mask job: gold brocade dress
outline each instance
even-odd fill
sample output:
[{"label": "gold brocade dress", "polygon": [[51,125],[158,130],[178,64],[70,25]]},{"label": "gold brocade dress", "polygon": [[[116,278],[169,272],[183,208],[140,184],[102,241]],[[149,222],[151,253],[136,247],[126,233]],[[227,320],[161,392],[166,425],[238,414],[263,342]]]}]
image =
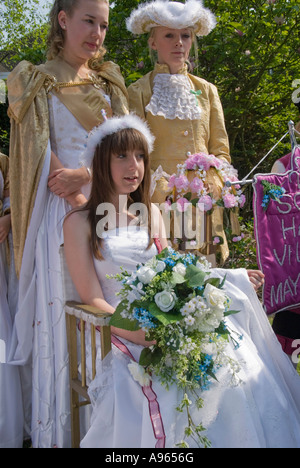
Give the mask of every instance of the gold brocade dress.
[{"label": "gold brocade dress", "polygon": [[[177,172],[177,165],[182,164],[189,155],[201,152],[213,155],[230,163],[229,145],[222,106],[216,87],[205,80],[188,73],[187,66],[183,67],[177,75],[171,75],[167,65],[156,64],[155,69],[128,87],[130,110],[136,112],[139,116],[147,121],[155,137],[154,150],[151,156],[151,169],[155,172],[161,166],[163,171],[170,175]],[[223,226],[223,208],[215,207],[212,216],[212,236],[220,236],[224,242],[219,248],[221,253],[221,262],[225,261],[229,254],[227,242]],[[212,193],[219,198],[223,185],[213,167],[207,173],[206,182],[209,186]],[[152,202],[162,203],[170,192],[165,177],[160,177],[157,183]],[[235,225],[236,230],[240,229]]]}]

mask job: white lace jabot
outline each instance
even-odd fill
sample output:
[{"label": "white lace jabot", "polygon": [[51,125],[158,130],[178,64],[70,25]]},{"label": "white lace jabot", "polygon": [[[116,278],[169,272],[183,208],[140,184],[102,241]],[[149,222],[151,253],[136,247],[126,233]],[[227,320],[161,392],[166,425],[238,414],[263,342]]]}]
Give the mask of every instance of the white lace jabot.
[{"label": "white lace jabot", "polygon": [[154,115],[158,115],[171,120],[178,118],[182,120],[195,120],[200,118],[201,114],[201,110],[198,104],[196,94],[193,89],[188,76],[183,74],[169,74],[164,73],[158,74],[154,77],[153,93],[150,101],[145,110]]}]

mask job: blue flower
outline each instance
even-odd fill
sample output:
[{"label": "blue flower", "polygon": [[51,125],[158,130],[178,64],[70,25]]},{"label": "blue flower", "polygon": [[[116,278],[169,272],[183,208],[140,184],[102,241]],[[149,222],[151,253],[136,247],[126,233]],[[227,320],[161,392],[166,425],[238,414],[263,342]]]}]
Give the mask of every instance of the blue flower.
[{"label": "blue flower", "polygon": [[167,264],[165,265],[174,266],[176,265],[176,261],[169,257],[165,259],[164,258],[164,262]]},{"label": "blue flower", "polygon": [[143,308],[137,308],[137,307],[133,309],[133,318],[137,320],[143,329],[144,328],[151,329],[151,328],[155,328],[157,327],[157,323],[155,318],[150,312]]}]

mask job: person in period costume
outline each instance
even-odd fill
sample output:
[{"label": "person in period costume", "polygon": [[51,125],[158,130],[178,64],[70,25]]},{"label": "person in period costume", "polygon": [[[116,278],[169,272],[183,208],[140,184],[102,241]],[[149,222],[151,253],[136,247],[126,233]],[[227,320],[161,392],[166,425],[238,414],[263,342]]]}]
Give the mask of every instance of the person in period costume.
[{"label": "person in period costume", "polygon": [[22,448],[23,440],[23,407],[19,367],[7,364],[7,356],[10,344],[16,303],[15,299],[18,286],[14,268],[12,245],[11,224],[9,189],[9,180],[8,176],[9,168],[9,158],[0,152],[0,286],[0,383],[0,448]]},{"label": "person in period costume", "polygon": [[[156,189],[153,198],[153,202],[162,203],[170,192],[166,178],[162,176],[162,171],[169,175],[177,172],[177,165],[183,163],[187,156],[201,152],[215,156],[230,163],[229,143],[224,120],[222,105],[216,87],[204,79],[189,73],[187,63],[191,47],[196,38],[209,34],[216,24],[215,17],[211,11],[203,7],[201,0],[187,0],[185,4],[174,1],[155,0],[141,5],[133,11],[127,21],[127,29],[136,35],[150,33],[148,41],[150,48],[157,53],[157,63],[152,71],[128,87],[130,110],[148,121],[150,127],[156,138],[154,151],[151,156],[151,168],[154,172],[154,178],[157,182]],[[212,237],[220,237],[225,241],[220,247],[222,263],[227,258],[229,251],[223,227],[223,208],[215,207],[212,217]],[[215,171],[211,168],[207,174],[206,180],[212,193],[218,198],[223,185]],[[240,230],[236,217],[232,216],[232,231],[238,234]]]},{"label": "person in period costume", "polygon": [[[88,145],[86,159],[94,153],[92,188],[87,204],[72,211],[66,218],[64,224],[65,256],[70,275],[82,301],[109,313],[113,314],[120,300],[117,293],[123,285],[112,277],[125,269],[129,274],[135,272],[137,264],[146,262],[168,245],[159,208],[150,202],[149,190],[151,178],[149,156],[153,143],[147,124],[136,116],[128,116],[109,119],[96,130]],[[226,366],[219,369],[209,389],[203,392],[204,408],[190,406],[190,415],[197,425],[201,420],[213,447],[300,447],[300,379],[287,357],[282,351],[245,270],[211,269],[212,275],[218,278],[226,276],[225,289],[232,302],[233,309],[241,312],[226,319],[227,327],[244,336],[237,351],[229,339],[226,352],[233,359],[238,361],[241,368],[239,375],[242,381],[239,385],[230,387]],[[93,407],[90,428],[81,442],[81,448],[136,448],[173,447],[183,439],[186,422],[186,413],[175,410],[182,398],[181,391],[171,383],[168,391],[152,374],[152,389],[144,383],[139,384],[130,372],[128,365],[133,358],[138,362],[141,351],[152,344],[142,330],[130,331],[112,327],[112,350],[101,365],[99,360],[95,379],[90,383],[89,392]],[[106,216],[96,215],[95,208],[104,202],[110,202],[110,218],[105,219],[106,229],[102,229],[98,238],[95,227]],[[129,209],[134,202],[145,204],[148,216],[144,223],[133,223],[135,214]],[[186,437],[190,447],[195,447],[195,438]]]},{"label": "person in period costume", "polygon": [[31,439],[34,447],[70,447],[70,425],[68,357],[63,306],[62,280],[60,268],[59,247],[63,243],[62,222],[69,209],[85,202],[90,189],[91,168],[84,166],[81,158],[89,132],[103,121],[103,110],[108,115],[122,115],[128,113],[128,98],[126,88],[118,66],[111,62],[103,62],[103,45],[109,21],[109,0],[55,0],[50,15],[50,22],[48,62],[37,67],[26,61],[21,62],[8,77],[9,115],[11,119],[10,170],[12,224],[16,270],[19,277],[19,299],[9,360],[16,365],[32,366],[32,398]]}]

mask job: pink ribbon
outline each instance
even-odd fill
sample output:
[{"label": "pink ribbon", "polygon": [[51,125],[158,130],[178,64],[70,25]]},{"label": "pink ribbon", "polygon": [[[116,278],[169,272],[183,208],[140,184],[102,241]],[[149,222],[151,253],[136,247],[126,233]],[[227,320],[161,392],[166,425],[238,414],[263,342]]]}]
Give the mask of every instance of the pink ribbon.
[{"label": "pink ribbon", "polygon": [[[165,448],[165,440],[166,438],[162,418],[161,416],[159,404],[157,400],[157,396],[152,387],[152,383],[150,382],[149,386],[142,386],[142,390],[144,394],[148,401],[149,411],[151,421],[154,434],[154,437],[158,440],[154,448]],[[118,349],[124,353],[134,361],[136,361],[124,343],[122,343],[114,334],[111,337],[112,342]]]}]

